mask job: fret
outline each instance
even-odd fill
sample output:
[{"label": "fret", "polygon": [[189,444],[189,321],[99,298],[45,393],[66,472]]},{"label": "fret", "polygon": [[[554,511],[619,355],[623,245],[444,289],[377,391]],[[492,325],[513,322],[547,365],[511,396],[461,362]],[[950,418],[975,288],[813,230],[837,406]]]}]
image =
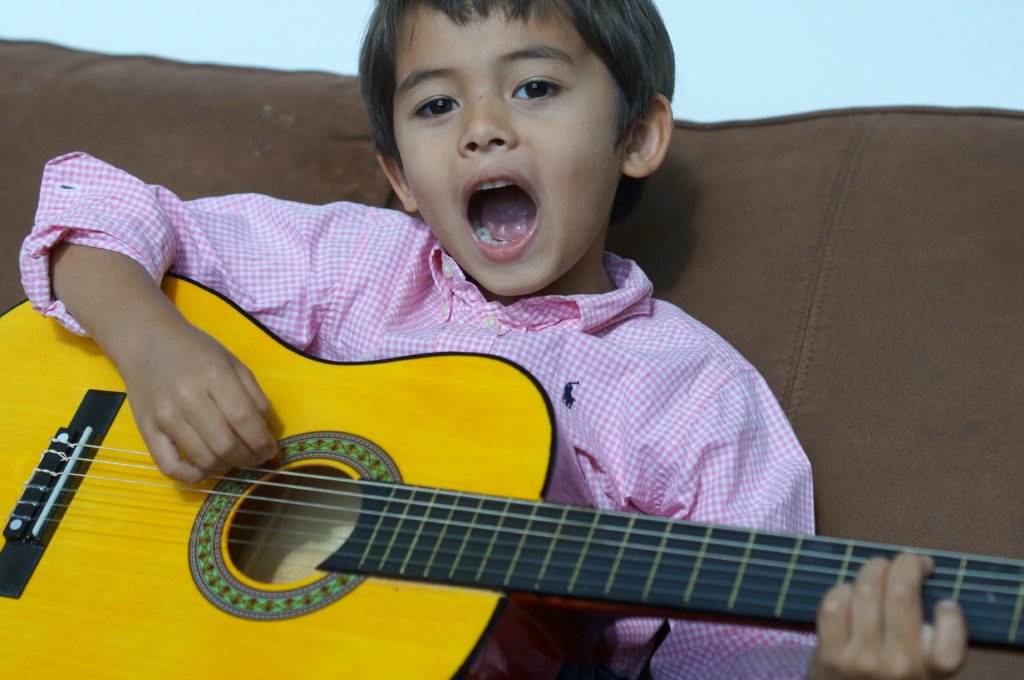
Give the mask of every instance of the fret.
[{"label": "fret", "polygon": [[1011,644],[1015,642],[1018,634],[1021,619],[1022,609],[1024,609],[1024,581],[1023,579],[1018,587],[1018,592],[1010,627],[1009,633],[1006,641]]},{"label": "fret", "polygon": [[475,522],[475,517],[484,499],[459,493],[445,495],[443,504],[451,506],[445,514],[445,521],[427,558],[429,569],[423,572],[422,577],[426,579],[441,582],[451,581],[455,570],[461,566],[470,532]]},{"label": "fret", "polygon": [[638,594],[641,602],[659,606],[680,607],[689,581],[698,578],[703,551],[707,549],[711,527],[683,522],[645,517],[636,521],[630,547],[623,553],[621,572],[628,570],[639,575],[647,574],[643,588],[639,589],[640,579],[620,579],[612,597],[635,600]]},{"label": "fret", "polygon": [[[378,492],[382,492],[381,488],[362,486],[363,506],[360,512],[360,519],[376,516],[376,521],[373,526],[373,530],[366,541],[366,547],[358,564],[358,569],[362,570],[369,559],[371,552],[377,545],[376,539],[378,535],[388,522],[392,504],[400,487],[395,486],[386,487],[389,492],[386,500],[382,503],[375,496]],[[358,521],[357,527],[363,523]]]},{"label": "fret", "polygon": [[567,593],[573,594],[581,567],[585,558],[591,551],[592,546],[591,542],[593,538],[598,522],[601,518],[600,512],[593,512],[588,532],[581,546],[579,546],[579,557],[578,557],[568,584]]},{"label": "fret", "polygon": [[514,501],[507,499],[457,494],[447,496],[440,505],[448,507],[442,520],[438,519],[431,523],[441,527],[429,531],[437,534],[428,554],[425,545],[422,551],[423,555],[414,557],[414,561],[425,560],[427,565],[421,576],[428,580],[445,583],[452,582],[465,585],[483,584],[492,585],[495,567],[502,569],[512,551],[510,540],[514,512],[508,512]]},{"label": "fret", "polygon": [[756,531],[751,530],[746,548],[742,557],[741,562],[737,570],[737,574],[727,606],[727,610],[733,611],[736,601],[744,575],[747,566],[749,561],[753,543],[757,535]]},{"label": "fret", "polygon": [[378,570],[383,570],[387,561],[395,545],[395,542],[399,535],[411,508],[414,507],[416,491],[414,489],[410,494],[409,501],[403,504],[393,531],[378,565]]},{"label": "fret", "polygon": [[935,564],[932,571],[927,577],[922,594],[926,620],[930,621],[935,605],[943,599],[959,600],[965,586],[970,587],[969,583],[964,580],[970,569],[968,556],[958,556],[939,553],[922,553],[929,555]]},{"label": "fret", "polygon": [[676,607],[682,606],[698,611],[726,611],[731,592],[736,582],[737,571],[749,540],[749,531],[726,528],[678,523],[673,525],[672,534],[667,542],[648,603]]},{"label": "fret", "polygon": [[[464,571],[468,568],[465,558],[473,556],[465,551],[474,530],[478,528],[478,521],[485,502],[485,497],[479,497],[476,502],[466,526],[461,524],[459,527],[462,538],[452,560],[448,573],[448,580],[452,580],[455,576],[456,572],[461,569]],[[464,583],[464,579],[458,579],[457,582]],[[459,511],[456,511],[456,518],[460,516]],[[449,534],[455,533],[450,530]]]},{"label": "fret", "polygon": [[672,530],[672,524],[665,523],[664,528],[655,558],[649,569],[642,596],[640,601],[647,602],[650,594],[652,584],[667,542]]},{"label": "fret", "polygon": [[621,540],[615,558],[604,587],[604,595],[608,595],[619,569],[622,559],[623,554],[631,536],[632,530],[636,521],[636,515],[631,516],[627,525],[622,534]]},{"label": "fret", "polygon": [[856,573],[854,546],[852,542],[819,538],[809,536],[801,538],[792,575],[786,588],[785,598],[776,616],[774,608],[772,614],[783,620],[791,620],[810,624],[816,620],[821,600],[830,588],[844,583]]},{"label": "fret", "polygon": [[[1020,617],[1022,590],[1024,582],[1024,564],[1018,561],[1002,560],[968,556],[958,600],[965,616],[972,640],[997,644],[1006,644],[1016,639],[1020,631]],[[926,601],[930,604],[942,597],[928,584],[925,588]]]},{"label": "fret", "polygon": [[697,581],[713,530],[712,526],[707,526],[704,538],[700,545],[698,554],[694,563],[688,583],[683,598],[683,603],[688,604],[691,599],[693,591]]},{"label": "fret", "polygon": [[[578,557],[574,575],[570,577],[570,588],[567,592],[592,599],[632,601],[626,594],[631,588],[628,578],[623,578],[620,582],[621,587],[606,593],[605,589],[610,579],[614,582],[613,567],[617,556],[619,556],[619,565],[614,567],[614,571],[628,577],[629,573],[620,571],[632,561],[624,559],[628,553],[624,544],[627,536],[626,527],[635,522],[635,516],[622,513],[602,512],[594,515],[594,523],[586,538],[578,544],[582,552]],[[644,568],[652,555],[648,552],[645,556]]]},{"label": "fret", "polygon": [[[603,512],[586,553],[575,590],[577,594],[599,600],[632,603],[640,601],[645,577],[651,573],[652,562],[660,557],[659,543],[664,532],[669,529],[667,520],[641,516],[631,513]],[[652,579],[654,588],[660,587],[659,575],[655,572]]]},{"label": "fret", "polygon": [[567,588],[581,555],[586,553],[584,541],[594,525],[595,513],[590,509],[583,509],[570,506],[551,543],[551,558],[545,561],[543,575],[538,578],[540,592],[567,594]]},{"label": "fret", "polygon": [[570,509],[570,506],[564,506],[560,515],[556,523],[539,573],[536,578],[534,589],[539,588],[545,577],[554,554],[556,545]]},{"label": "fret", "polygon": [[519,530],[519,535],[511,534],[509,538],[508,563],[500,580],[496,578],[494,582],[495,587],[528,592],[538,591],[553,549],[553,543],[568,509],[563,506],[540,504],[530,504],[530,513],[525,513],[525,504],[512,514],[520,516],[509,519],[506,524],[510,531]]},{"label": "fret", "polygon": [[854,541],[850,543],[853,547],[851,554],[851,559],[849,565],[848,575],[851,581],[855,579],[856,574],[871,558],[878,557],[889,559],[893,559],[899,554],[899,550],[894,547],[881,544],[865,543]]},{"label": "fret", "polygon": [[526,521],[518,540],[512,557],[509,561],[502,583],[503,587],[508,587],[514,571],[523,553],[523,549],[529,536],[540,505],[538,504],[531,504],[529,517]]},{"label": "fret", "polygon": [[434,521],[429,514],[433,512],[437,505],[438,490],[434,490],[426,504],[426,510],[423,515],[422,519],[419,520],[413,540],[399,569],[399,574],[404,576],[407,568],[418,548],[425,531],[428,537],[429,537],[434,526]]},{"label": "fret", "polygon": [[491,538],[488,542],[481,561],[474,578],[474,581],[479,582],[483,573],[487,563],[490,558],[496,542],[502,530],[502,526],[507,516],[511,501],[506,499],[501,510],[496,527],[492,534]]},{"label": "fret", "polygon": [[[751,537],[739,564],[737,578],[726,611],[759,618],[773,618],[777,609],[785,609],[790,588],[794,578],[799,576],[797,569],[798,545],[802,543],[802,537],[756,532],[751,532]],[[787,572],[791,578],[787,584]]]},{"label": "fret", "polygon": [[966,571],[968,561],[966,556],[960,559],[956,571],[956,575],[954,585],[950,596],[952,600],[957,600],[959,598],[960,592],[963,582],[964,575]]},{"label": "fret", "polygon": [[797,563],[804,537],[799,536],[792,552],[791,557],[787,566],[783,582],[774,610],[774,615],[777,619],[781,617],[794,569]]},{"label": "fret", "polygon": [[444,539],[448,528],[451,524],[453,519],[454,513],[462,496],[461,493],[456,492],[455,495],[450,495],[446,497],[445,502],[449,506],[448,510],[429,555],[422,573],[422,577],[428,577],[438,555],[439,549]]},{"label": "fret", "polygon": [[851,542],[847,544],[841,567],[837,575],[835,585],[841,585],[845,583],[847,578],[851,557],[853,552],[854,544]]}]

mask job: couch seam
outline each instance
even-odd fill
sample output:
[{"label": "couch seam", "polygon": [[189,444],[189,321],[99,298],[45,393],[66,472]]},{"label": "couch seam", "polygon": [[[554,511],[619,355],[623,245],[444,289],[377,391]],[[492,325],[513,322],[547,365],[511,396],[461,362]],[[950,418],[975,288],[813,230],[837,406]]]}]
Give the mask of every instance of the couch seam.
[{"label": "couch seam", "polygon": [[838,225],[849,190],[852,183],[869,136],[880,116],[872,115],[858,129],[844,157],[835,181],[832,200],[826,212],[820,242],[819,257],[817,267],[812,267],[808,273],[803,302],[806,310],[800,314],[786,371],[787,376],[782,398],[785,410],[791,422],[795,424],[802,397],[806,372],[813,352],[818,321],[829,278],[832,259],[838,234]]}]

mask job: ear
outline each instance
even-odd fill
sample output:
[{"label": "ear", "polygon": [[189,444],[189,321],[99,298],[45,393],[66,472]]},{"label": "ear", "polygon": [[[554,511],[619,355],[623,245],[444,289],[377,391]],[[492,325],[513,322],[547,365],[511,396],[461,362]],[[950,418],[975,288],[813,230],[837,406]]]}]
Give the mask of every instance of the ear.
[{"label": "ear", "polygon": [[418,211],[418,206],[409,188],[401,163],[398,159],[388,156],[377,154],[377,159],[388,180],[396,194],[401,201],[405,210],[410,213],[414,213]]},{"label": "ear", "polygon": [[621,164],[621,170],[624,175],[635,178],[642,178],[650,175],[660,166],[666,156],[674,127],[674,121],[670,103],[664,95],[656,94],[652,99],[643,117],[636,121],[623,143]]}]

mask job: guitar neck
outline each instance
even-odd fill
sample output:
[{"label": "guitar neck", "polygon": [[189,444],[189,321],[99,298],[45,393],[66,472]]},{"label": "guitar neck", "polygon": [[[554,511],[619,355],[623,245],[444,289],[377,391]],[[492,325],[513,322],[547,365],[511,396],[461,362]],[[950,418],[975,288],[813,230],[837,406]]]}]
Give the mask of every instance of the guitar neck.
[{"label": "guitar neck", "polygon": [[[738,529],[646,516],[397,485],[361,483],[362,505],[355,530],[343,546],[320,565],[320,569],[608,603],[622,607],[692,614],[724,615],[812,627],[820,601],[831,586],[852,581],[861,564],[874,556],[893,557],[905,548],[874,543]],[[934,558],[935,568],[923,587],[926,617],[941,599],[958,600],[967,620],[972,642],[1014,646],[1024,645],[1020,622],[1024,605],[1024,561],[913,549]]]}]

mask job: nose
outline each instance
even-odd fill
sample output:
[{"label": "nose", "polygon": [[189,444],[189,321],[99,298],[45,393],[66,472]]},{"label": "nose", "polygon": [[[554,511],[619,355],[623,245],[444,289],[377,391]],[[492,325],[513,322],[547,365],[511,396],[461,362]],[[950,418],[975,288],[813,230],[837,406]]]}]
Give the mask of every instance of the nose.
[{"label": "nose", "polygon": [[499,99],[484,95],[479,98],[470,106],[464,107],[464,128],[460,144],[461,153],[468,154],[513,147],[517,144],[517,136],[503,104]]}]

